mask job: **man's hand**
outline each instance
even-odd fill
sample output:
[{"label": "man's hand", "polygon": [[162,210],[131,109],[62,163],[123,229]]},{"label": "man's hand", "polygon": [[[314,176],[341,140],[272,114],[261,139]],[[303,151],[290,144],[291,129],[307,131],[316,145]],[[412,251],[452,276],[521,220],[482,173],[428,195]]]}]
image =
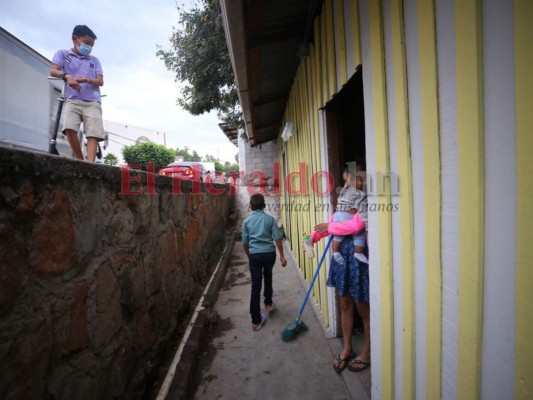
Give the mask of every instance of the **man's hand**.
[{"label": "man's hand", "polygon": [[80,83],[87,83],[89,82],[89,78],[80,76],[79,75],[76,79],[77,82]]},{"label": "man's hand", "polygon": [[79,92],[81,88],[79,82],[74,78],[69,75],[68,75],[66,79],[67,79],[67,83],[70,87]]},{"label": "man's hand", "polygon": [[315,231],[321,234],[324,233],[328,233],[328,231],[329,223],[319,223],[321,224],[317,224],[314,228]]},{"label": "man's hand", "polygon": [[281,264],[282,267],[286,267],[287,263],[287,262],[284,256],[280,256],[280,260]]}]

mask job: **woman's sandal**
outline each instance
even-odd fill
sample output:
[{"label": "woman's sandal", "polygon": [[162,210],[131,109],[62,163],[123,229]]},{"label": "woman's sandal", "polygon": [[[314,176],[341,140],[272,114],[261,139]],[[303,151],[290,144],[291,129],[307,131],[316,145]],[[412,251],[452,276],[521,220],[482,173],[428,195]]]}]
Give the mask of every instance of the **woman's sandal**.
[{"label": "woman's sandal", "polygon": [[[334,357],[335,364],[334,362],[333,366],[334,370],[338,373],[340,374],[347,366],[348,365],[348,361],[354,357],[355,357],[355,353],[352,352],[350,355],[345,358],[341,358],[341,354],[336,354]],[[341,364],[343,365],[341,368]]]},{"label": "woman's sandal", "polygon": [[351,360],[346,364],[349,371],[354,372],[360,372],[370,367],[370,361],[360,360],[354,358]]}]

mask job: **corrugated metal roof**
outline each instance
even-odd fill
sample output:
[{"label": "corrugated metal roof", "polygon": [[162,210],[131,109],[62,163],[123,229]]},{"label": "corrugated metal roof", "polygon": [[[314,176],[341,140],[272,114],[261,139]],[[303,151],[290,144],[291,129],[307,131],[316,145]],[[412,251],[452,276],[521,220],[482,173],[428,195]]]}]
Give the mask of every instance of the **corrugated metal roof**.
[{"label": "corrugated metal roof", "polygon": [[[244,111],[247,121],[251,121],[246,132],[254,145],[276,139],[280,132],[285,107],[299,61],[299,50],[303,44],[308,23],[316,13],[322,2],[318,0],[244,0],[223,0],[223,10],[230,10],[240,2],[242,7],[242,19],[237,21],[233,15],[224,15],[228,23],[226,28],[245,33],[244,50],[230,44],[235,74],[241,74],[247,77],[247,89],[240,88],[241,103],[250,105]],[[248,101],[243,101],[242,96],[248,96]],[[227,32],[227,37],[233,36]]]},{"label": "corrugated metal roof", "polygon": [[230,141],[230,142],[236,146],[238,146],[238,136],[239,132],[238,129],[228,124],[224,123],[220,123],[219,126],[220,128]]}]

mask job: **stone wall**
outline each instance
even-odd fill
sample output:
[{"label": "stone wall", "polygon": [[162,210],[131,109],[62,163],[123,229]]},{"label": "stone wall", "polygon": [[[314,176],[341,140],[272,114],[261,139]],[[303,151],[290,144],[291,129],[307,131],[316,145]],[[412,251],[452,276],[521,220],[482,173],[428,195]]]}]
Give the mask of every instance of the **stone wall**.
[{"label": "stone wall", "polygon": [[226,218],[230,211],[232,199],[224,185],[222,195],[211,195],[187,182],[174,189],[182,194],[173,194],[172,179],[137,172],[141,184],[132,183],[130,189],[146,192],[149,185],[156,194],[126,195],[121,168],[90,164],[61,158],[0,148],[0,399],[83,399],[140,398],[147,389],[147,382],[161,360],[172,353],[169,344],[178,342],[177,331],[199,296],[223,245]]}]

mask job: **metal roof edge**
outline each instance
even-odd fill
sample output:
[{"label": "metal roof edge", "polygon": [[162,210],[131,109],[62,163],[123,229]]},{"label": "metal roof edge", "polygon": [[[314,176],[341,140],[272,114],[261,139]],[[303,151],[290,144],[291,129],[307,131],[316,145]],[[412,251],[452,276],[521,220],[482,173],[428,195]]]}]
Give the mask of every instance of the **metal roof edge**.
[{"label": "metal roof edge", "polygon": [[248,86],[248,80],[246,50],[245,36],[244,27],[243,4],[242,0],[219,0],[221,8],[224,29],[230,58],[238,91],[239,100],[243,111],[245,128],[249,140],[254,141],[251,112],[251,103],[250,94]]}]

